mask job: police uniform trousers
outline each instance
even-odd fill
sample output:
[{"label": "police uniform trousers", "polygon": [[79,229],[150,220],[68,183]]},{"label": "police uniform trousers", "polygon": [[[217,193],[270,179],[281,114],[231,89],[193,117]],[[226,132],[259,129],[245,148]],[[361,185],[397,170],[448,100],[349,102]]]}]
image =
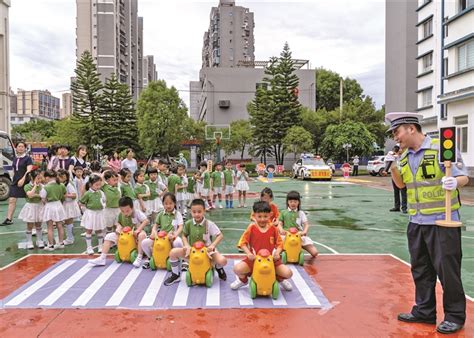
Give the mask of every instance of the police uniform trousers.
[{"label": "police uniform trousers", "polygon": [[432,225],[421,225],[409,222],[407,231],[408,243],[411,260],[411,270],[415,285],[416,293],[416,304],[412,309],[412,314],[417,317],[425,319],[436,319],[436,303],[435,288],[438,276],[443,289],[443,304],[445,320],[460,324],[464,324],[466,317],[466,300],[461,279],[461,261],[462,257],[461,238],[461,227],[451,228]]}]

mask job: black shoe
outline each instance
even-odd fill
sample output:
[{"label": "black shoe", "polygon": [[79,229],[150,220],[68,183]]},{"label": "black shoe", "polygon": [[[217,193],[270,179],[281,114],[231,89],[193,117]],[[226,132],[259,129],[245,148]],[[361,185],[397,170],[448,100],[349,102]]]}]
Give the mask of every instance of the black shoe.
[{"label": "black shoe", "polygon": [[2,225],[6,225],[4,226],[8,225],[12,225],[13,224],[12,220],[11,220],[7,218],[6,218],[3,223],[0,224]]},{"label": "black shoe", "polygon": [[166,286],[168,286],[180,281],[180,275],[172,273],[165,281],[164,284]]},{"label": "black shoe", "polygon": [[149,261],[145,261],[142,265],[142,268],[145,269],[150,269],[150,263]]},{"label": "black shoe", "polygon": [[223,268],[216,268],[216,270],[220,279],[224,281],[226,281],[227,277],[227,276]]},{"label": "black shoe", "polygon": [[448,321],[444,320],[446,321],[441,322],[437,327],[437,331],[440,333],[445,334],[451,334],[456,332],[462,329],[463,327],[463,325]]},{"label": "black shoe", "polygon": [[408,213],[406,209],[402,210],[403,215],[404,214],[407,214]]},{"label": "black shoe", "polygon": [[400,209],[398,208],[393,208],[388,211],[392,212],[400,212]]},{"label": "black shoe", "polygon": [[419,323],[436,324],[436,319],[425,319],[419,318],[410,313],[400,313],[398,316],[398,320],[400,321],[412,323]]},{"label": "black shoe", "polygon": [[185,261],[182,263],[181,270],[183,272],[187,272],[189,268],[189,263]]}]

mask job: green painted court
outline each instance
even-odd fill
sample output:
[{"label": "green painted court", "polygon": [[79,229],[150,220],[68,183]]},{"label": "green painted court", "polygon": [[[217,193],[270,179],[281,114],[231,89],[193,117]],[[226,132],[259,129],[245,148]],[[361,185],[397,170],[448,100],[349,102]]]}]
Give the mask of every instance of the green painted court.
[{"label": "green painted court", "polygon": [[[405,232],[408,221],[407,215],[387,212],[393,205],[393,194],[389,191],[356,184],[349,184],[338,179],[332,182],[301,181],[289,179],[278,179],[270,184],[258,181],[250,183],[251,191],[258,192],[267,185],[273,189],[276,204],[282,209],[285,205],[285,194],[290,190],[297,190],[303,195],[302,208],[307,214],[311,225],[309,235],[315,243],[320,253],[336,254],[341,253],[381,253],[392,254],[408,263],[409,259]],[[253,202],[252,198],[247,203],[247,209],[216,209],[208,215],[223,231],[225,238],[218,249],[225,253],[237,253],[236,242],[249,223],[250,207]],[[462,233],[463,249],[462,276],[466,293],[474,298],[474,231],[470,230],[474,227],[474,206],[463,206],[461,210],[462,220],[469,230]],[[16,219],[14,225],[0,227],[0,268],[30,253],[49,254],[41,250],[18,249],[18,243],[25,240],[24,230],[25,225]],[[76,243],[62,250],[57,250],[51,253],[84,253],[86,248],[84,239],[80,236],[81,228],[77,222],[75,228]],[[2,217],[6,214],[7,202],[1,202],[0,207]],[[21,209],[21,205],[17,206],[16,215]]]}]

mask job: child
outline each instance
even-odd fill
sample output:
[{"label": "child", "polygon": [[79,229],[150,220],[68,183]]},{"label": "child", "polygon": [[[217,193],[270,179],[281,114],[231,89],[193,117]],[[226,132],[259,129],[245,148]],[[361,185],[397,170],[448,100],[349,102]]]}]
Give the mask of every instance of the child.
[{"label": "child", "polygon": [[296,191],[289,191],[286,198],[286,203],[287,209],[283,210],[280,214],[278,220],[279,220],[278,229],[284,240],[286,233],[286,231],[293,227],[297,228],[300,233],[301,233],[302,247],[314,257],[318,256],[318,251],[314,245],[311,239],[307,236],[309,225],[307,218],[305,214],[301,209],[301,198],[300,194]]},{"label": "child", "polygon": [[[236,179],[237,180],[236,189],[238,190],[239,196],[239,208],[246,207],[245,202],[246,204],[246,193],[249,189],[248,180],[249,182],[249,176],[245,168],[246,167],[244,163],[241,163],[239,167],[239,171],[237,172]],[[243,204],[242,201],[242,196],[243,198]]]},{"label": "child", "polygon": [[91,175],[86,186],[87,192],[81,197],[80,202],[86,209],[82,218],[81,224],[86,230],[86,234],[85,238],[87,249],[87,254],[91,255],[95,253],[92,246],[92,232],[95,231],[98,242],[98,251],[100,254],[104,238],[103,231],[105,228],[104,209],[106,204],[105,195],[101,189],[102,185],[102,178],[96,175]]},{"label": "child", "polygon": [[76,166],[74,169],[74,174],[75,176],[73,180],[73,183],[75,187],[77,194],[77,199],[80,199],[83,194],[85,191],[85,180],[83,176],[84,176],[84,168],[80,166]]},{"label": "child", "polygon": [[[188,178],[187,195],[187,203],[190,203],[195,197],[196,199],[196,193],[197,183],[200,177],[200,172],[198,171],[197,170],[189,180]],[[191,207],[189,206],[191,205],[187,204],[187,208]]]},{"label": "child", "polygon": [[140,210],[141,206],[137,199],[135,192],[131,184],[132,175],[130,170],[126,168],[124,168],[120,170],[120,175],[121,181],[119,185],[119,189],[122,197],[127,197],[131,198],[134,204],[134,209]]},{"label": "child", "polygon": [[[166,231],[171,242],[173,248],[183,248],[183,243],[180,236],[183,229],[183,218],[180,212],[176,208],[176,198],[172,193],[168,192],[164,194],[163,199],[164,210],[160,212],[156,218],[155,224],[153,225],[150,238],[143,240],[142,245],[143,251],[148,258],[151,258],[153,249],[154,239],[157,238],[159,231]],[[150,267],[148,259],[143,264],[143,269],[147,269]]]},{"label": "child", "polygon": [[258,252],[262,249],[265,249],[274,254],[273,255],[277,280],[286,291],[292,291],[292,286],[288,279],[292,277],[292,271],[280,261],[280,255],[283,249],[283,242],[276,227],[274,227],[270,221],[270,217],[271,209],[269,203],[262,201],[258,201],[254,203],[253,208],[255,223],[249,225],[249,226],[242,236],[238,245],[245,253],[247,257],[245,259],[234,266],[234,271],[238,278],[231,284],[231,288],[235,290],[247,284],[248,278],[252,273],[254,261]]},{"label": "child", "polygon": [[213,205],[215,205],[216,199],[218,196],[219,204],[219,208],[221,209],[223,208],[222,203],[222,195],[223,191],[222,189],[224,177],[222,170],[222,164],[218,163],[215,166],[215,170],[211,175],[211,180],[212,180],[211,184],[213,188]]},{"label": "child", "polygon": [[196,180],[196,189],[195,187],[196,194],[196,198],[202,198],[203,181],[202,176],[200,169],[196,172],[195,176]]},{"label": "child", "polygon": [[177,174],[180,179],[179,183],[175,186],[176,190],[176,194],[177,208],[179,212],[184,216],[182,217],[186,217],[187,213],[186,203],[187,201],[187,192],[188,180],[186,172],[186,168],[185,165],[181,163],[177,165]]},{"label": "child", "polygon": [[[273,203],[273,193],[271,189],[267,187],[261,191],[260,200],[261,201],[266,202],[270,205],[271,209],[269,220],[274,226],[278,226],[279,211],[277,206]],[[255,214],[256,213],[252,212],[251,217],[251,221],[255,221]]]},{"label": "child", "polygon": [[158,178],[160,182],[166,186],[168,185],[168,180],[166,174],[166,173],[168,170],[168,164],[165,160],[161,159],[158,162],[158,170],[159,170],[158,174]]},{"label": "child", "polygon": [[233,195],[235,184],[235,173],[233,169],[232,168],[232,163],[228,160],[225,165],[226,169],[224,171],[225,194],[226,204],[226,208],[233,208]]},{"label": "child", "polygon": [[66,230],[66,238],[64,241],[64,245],[70,245],[74,243],[73,224],[73,220],[81,216],[81,211],[79,205],[77,201],[77,193],[73,183],[71,183],[70,178],[70,172],[65,170],[61,169],[57,172],[60,183],[64,184],[66,188],[66,192],[65,199],[63,205],[66,215],[64,223]]},{"label": "child", "polygon": [[104,219],[107,233],[113,232],[113,227],[116,223],[120,212],[119,205],[119,201],[121,197],[121,193],[118,187],[118,176],[113,170],[108,170],[103,173],[105,183],[101,189],[104,193],[106,202],[104,212]]},{"label": "child", "polygon": [[[40,196],[46,203],[43,212],[43,221],[47,223],[48,231],[48,245],[44,249],[48,251],[53,251],[56,249],[64,249],[64,232],[62,223],[66,218],[66,214],[62,203],[64,200],[67,192],[66,187],[57,180],[57,176],[55,172],[51,170],[47,170],[44,175],[47,183],[42,188],[40,192]],[[53,226],[55,222],[58,232],[58,237],[59,243],[54,244]]]},{"label": "child", "polygon": [[148,187],[150,191],[150,196],[148,199],[146,207],[149,212],[150,219],[154,221],[156,218],[157,213],[163,209],[163,205],[161,199],[163,193],[162,191],[167,188],[163,183],[159,182],[158,177],[158,170],[155,168],[151,168],[148,172],[149,179],[145,183]]},{"label": "child", "polygon": [[200,165],[200,170],[201,174],[202,188],[200,194],[202,199],[205,201],[206,205],[206,210],[214,209],[215,208],[212,203],[211,196],[211,182],[210,175],[207,162],[201,162]]},{"label": "child", "polygon": [[219,276],[220,280],[226,280],[227,276],[223,268],[227,263],[226,258],[217,251],[216,247],[223,238],[223,235],[214,222],[208,220],[204,217],[205,213],[205,204],[203,200],[199,199],[194,199],[191,204],[191,210],[192,218],[185,223],[182,239],[184,247],[182,248],[175,248],[170,251],[169,261],[171,265],[172,271],[171,275],[165,280],[164,284],[167,286],[180,281],[179,259],[182,258],[188,257],[193,244],[198,241],[202,241],[207,247],[208,252]]},{"label": "child", "polygon": [[23,187],[26,194],[26,202],[19,214],[18,218],[24,221],[27,225],[26,234],[27,243],[25,248],[29,249],[35,249],[32,240],[32,234],[33,226],[36,230],[36,246],[41,249],[44,248],[44,243],[42,237],[42,230],[41,226],[43,219],[43,204],[40,195],[41,188],[42,190],[43,175],[41,171],[36,170],[29,173],[29,182]]},{"label": "child", "polygon": [[149,223],[149,221],[144,213],[137,209],[134,209],[134,201],[129,197],[122,197],[119,201],[120,214],[119,214],[115,232],[112,232],[106,235],[104,243],[102,248],[101,255],[97,258],[88,261],[89,263],[94,265],[103,266],[106,264],[106,257],[110,250],[110,248],[117,244],[119,235],[124,227],[129,227],[134,228],[134,237],[139,242],[137,246],[138,250],[138,255],[136,259],[133,263],[133,265],[139,267],[141,264],[143,252],[140,243],[147,237],[143,230]]},{"label": "child", "polygon": [[140,208],[141,211],[145,213],[145,215],[149,216],[146,206],[148,199],[150,196],[150,191],[149,187],[145,184],[144,185],[145,180],[145,176],[143,171],[139,170],[137,170],[133,175],[135,183],[135,187],[134,191],[138,201]]}]

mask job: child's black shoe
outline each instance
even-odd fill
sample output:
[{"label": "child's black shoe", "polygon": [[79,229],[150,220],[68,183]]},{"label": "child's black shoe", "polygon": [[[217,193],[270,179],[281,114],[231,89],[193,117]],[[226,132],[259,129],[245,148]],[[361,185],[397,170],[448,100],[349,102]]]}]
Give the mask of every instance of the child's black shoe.
[{"label": "child's black shoe", "polygon": [[220,279],[224,281],[226,281],[227,277],[226,273],[223,268],[216,268],[216,270]]}]

